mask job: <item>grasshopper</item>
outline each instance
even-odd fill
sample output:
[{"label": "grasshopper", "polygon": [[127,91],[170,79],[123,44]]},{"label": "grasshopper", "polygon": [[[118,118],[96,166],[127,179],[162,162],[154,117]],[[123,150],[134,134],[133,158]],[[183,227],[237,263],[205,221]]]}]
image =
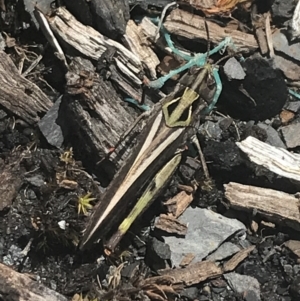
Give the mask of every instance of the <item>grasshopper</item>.
[{"label": "grasshopper", "polygon": [[[217,67],[207,63],[200,69],[189,87],[182,87],[177,91],[168,95],[157,104],[153,108],[136,145],[131,155],[116,175],[97,204],[94,211],[89,220],[79,246],[81,250],[87,248],[96,240],[105,238],[114,226],[118,225],[129,211],[129,216],[123,222],[106,246],[108,250],[113,251],[121,238],[135,219],[156,197],[163,187],[167,184],[180,162],[181,154],[180,148],[190,135],[189,130],[199,122],[200,112],[209,107],[204,98],[203,94],[210,79],[214,77],[217,86],[212,103],[215,104],[221,92],[221,82],[218,76]],[[222,45],[227,47],[228,39]],[[141,195],[140,199],[136,201],[137,195]]]}]

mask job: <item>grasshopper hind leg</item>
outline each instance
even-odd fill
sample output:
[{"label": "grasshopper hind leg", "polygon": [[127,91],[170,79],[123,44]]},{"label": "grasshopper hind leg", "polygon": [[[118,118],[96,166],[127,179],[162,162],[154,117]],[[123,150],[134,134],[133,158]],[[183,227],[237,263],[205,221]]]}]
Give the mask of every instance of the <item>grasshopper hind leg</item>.
[{"label": "grasshopper hind leg", "polygon": [[214,78],[216,86],[216,90],[214,94],[213,98],[211,102],[208,106],[208,107],[204,109],[202,114],[207,114],[211,112],[215,106],[219,98],[222,91],[222,83],[218,72],[218,68],[214,67],[213,66],[212,73],[212,74]]}]

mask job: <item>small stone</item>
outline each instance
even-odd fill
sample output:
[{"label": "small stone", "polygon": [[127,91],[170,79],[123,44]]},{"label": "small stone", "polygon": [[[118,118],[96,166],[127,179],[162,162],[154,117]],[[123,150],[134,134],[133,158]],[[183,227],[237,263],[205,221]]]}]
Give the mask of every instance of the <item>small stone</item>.
[{"label": "small stone", "polygon": [[224,274],[224,277],[232,289],[233,290],[237,293],[242,295],[247,293],[247,292],[251,291],[255,293],[256,297],[257,298],[253,300],[261,300],[260,295],[260,285],[257,279],[253,277],[232,272],[233,273],[230,273]]},{"label": "small stone", "polygon": [[289,44],[288,40],[284,34],[279,30],[278,30],[274,32],[272,36],[274,49],[279,52],[284,54],[287,57],[292,59],[292,60],[300,62],[300,53],[299,51],[300,43],[295,43]]},{"label": "small stone", "polygon": [[166,268],[166,261],[170,260],[171,254],[171,253],[169,245],[155,238],[152,238],[150,245],[147,249],[146,257],[145,259],[151,267],[155,270],[162,269]]},{"label": "small stone", "polygon": [[123,267],[123,269],[121,271],[121,276],[128,279],[131,279],[138,268],[138,267],[140,263],[139,261],[136,261],[132,263]]},{"label": "small stone", "polygon": [[295,9],[295,4],[293,1],[289,1],[275,0],[272,5],[271,8],[272,14],[272,18],[276,24],[279,22],[283,22],[292,18],[294,9]]},{"label": "small stone", "polygon": [[49,144],[58,148],[62,146],[64,139],[63,132],[61,126],[57,121],[59,114],[59,109],[61,104],[62,98],[60,96],[54,104],[46,114],[39,122],[38,125],[40,130],[46,139]]},{"label": "small stone", "polygon": [[41,174],[37,174],[37,175],[26,177],[26,181],[32,185],[36,187],[40,187],[44,185],[45,184],[45,180]]},{"label": "small stone", "polygon": [[294,148],[300,146],[300,134],[299,136],[300,130],[300,123],[293,123],[282,128],[281,131],[287,146],[287,148]]},{"label": "small stone", "polygon": [[264,129],[267,135],[267,138],[265,142],[269,143],[270,145],[286,149],[286,146],[282,140],[279,134],[271,125],[267,125],[263,123],[258,123],[258,126],[263,129]]},{"label": "small stone", "polygon": [[300,101],[292,101],[294,102],[289,102],[285,108],[287,108],[285,109],[293,112],[296,113],[300,110]]},{"label": "small stone", "polygon": [[245,292],[244,296],[244,300],[247,301],[256,301],[260,300],[257,296],[257,295],[254,291],[250,290],[246,292]]},{"label": "small stone", "polygon": [[234,79],[241,80],[245,78],[246,74],[241,65],[233,56],[232,58],[228,59],[224,65],[223,69],[224,71],[224,72],[228,78],[230,80]]},{"label": "small stone", "polygon": [[185,298],[189,300],[193,300],[197,299],[199,289],[195,287],[191,287],[184,289],[181,294],[181,297]]},{"label": "small stone", "polygon": [[245,226],[239,221],[235,219],[230,219],[225,217],[210,210],[198,208],[194,208],[188,207],[179,219],[179,222],[188,223],[188,230],[186,235],[184,238],[180,237],[168,236],[164,237],[165,241],[170,247],[172,264],[178,267],[182,259],[186,254],[191,253],[195,254],[194,262],[200,261],[214,251],[229,237],[240,232],[244,233],[246,230]]}]

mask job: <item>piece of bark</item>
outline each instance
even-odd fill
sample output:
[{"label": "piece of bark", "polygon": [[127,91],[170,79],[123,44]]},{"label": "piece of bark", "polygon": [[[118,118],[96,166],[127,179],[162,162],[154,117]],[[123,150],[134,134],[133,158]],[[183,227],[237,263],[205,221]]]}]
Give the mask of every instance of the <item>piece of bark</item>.
[{"label": "piece of bark", "polygon": [[224,184],[225,190],[225,196],[229,202],[231,207],[235,209],[251,212],[256,212],[262,216],[263,218],[275,223],[291,227],[299,232],[300,229],[299,197],[279,191],[234,183]]},{"label": "piece of bark", "polygon": [[0,103],[6,110],[20,118],[31,125],[34,124],[40,120],[40,115],[48,110],[52,106],[52,102],[48,98],[37,86],[19,74],[18,70],[9,57],[4,51],[0,51]]},{"label": "piece of bark", "polygon": [[164,206],[166,206],[169,214],[171,214],[176,218],[177,218],[183,213],[193,200],[193,195],[191,194],[186,193],[185,191],[182,191],[180,192],[172,198],[168,200],[164,203]]},{"label": "piece of bark", "polygon": [[294,240],[290,240],[284,243],[284,245],[294,253],[294,254],[300,258],[300,241]]},{"label": "piece of bark", "polygon": [[157,220],[155,224],[155,228],[164,231],[168,233],[176,234],[178,235],[185,236],[187,232],[187,225],[182,223],[174,217],[161,214]]},{"label": "piece of bark", "polygon": [[268,53],[269,50],[268,47],[265,31],[265,28],[266,14],[258,14],[256,10],[256,13],[253,13],[252,16],[252,24],[257,38],[261,53],[264,55]]},{"label": "piece of bark", "polygon": [[239,148],[245,153],[246,153],[250,160],[251,161],[258,165],[260,165],[278,175],[284,177],[300,182],[300,154],[292,153],[284,149],[272,146],[257,139],[253,137],[249,136],[245,140],[236,143]]},{"label": "piece of bark", "polygon": [[251,252],[255,249],[255,245],[254,245],[242,250],[241,250],[237,253],[229,260],[223,265],[223,269],[224,273],[226,272],[233,271],[237,266],[239,264],[246,258],[248,257]]},{"label": "piece of bark", "polygon": [[135,74],[139,74],[142,70],[142,65],[139,59],[131,52],[121,44],[113,40],[107,38],[91,27],[86,26],[79,22],[65,8],[61,7],[55,11],[55,15],[51,17],[46,17],[52,30],[61,42],[62,40],[65,47],[68,46],[70,50],[76,51],[84,56],[97,61],[109,47],[113,47],[115,50],[115,60],[118,60],[126,66],[129,72],[133,72]]},{"label": "piece of bark", "polygon": [[[65,116],[68,116],[69,126],[79,139],[77,147],[81,147],[84,154],[87,158],[93,158],[94,163],[104,159],[111,150],[118,143],[121,136],[134,122],[136,115],[131,114],[123,107],[124,102],[119,97],[112,86],[110,82],[106,82],[97,74],[89,71],[87,72],[82,71],[78,73],[72,72],[68,72],[66,76],[67,82],[66,94],[64,95],[62,107]],[[113,168],[108,165],[106,170],[112,177]],[[129,146],[126,147],[124,151],[129,152]],[[110,158],[115,158],[115,152]]]},{"label": "piece of bark", "polygon": [[[164,24],[165,28],[171,33],[185,38],[190,40],[197,39],[202,39],[207,40],[207,36],[204,23],[205,19],[201,17],[179,9],[175,9],[168,15]],[[257,49],[258,45],[256,41],[254,36],[250,34],[244,33],[240,31],[220,26],[206,19],[212,43],[217,44],[221,42],[225,37],[231,37],[237,49],[244,48],[253,51]]]},{"label": "piece of bark", "polygon": [[157,56],[154,52],[149,46],[147,42],[147,36],[145,35],[141,26],[137,26],[132,20],[129,20],[126,27],[126,33],[124,37],[125,40],[128,45],[130,50],[143,62],[148,69],[148,73],[150,74],[151,78],[156,78],[156,67],[160,62]]},{"label": "piece of bark", "polygon": [[179,265],[182,268],[187,267],[194,259],[195,258],[195,254],[191,253],[187,253],[189,254],[186,254],[182,260]]},{"label": "piece of bark", "polygon": [[207,279],[217,277],[223,274],[222,268],[217,266],[214,262],[208,261],[201,261],[203,262],[198,262],[194,264],[191,264],[187,267],[182,269],[180,268],[164,270],[160,270],[157,272],[161,275],[169,276],[174,278],[174,283],[183,283],[188,286],[202,282]]},{"label": "piece of bark", "polygon": [[11,156],[7,160],[10,162],[4,166],[0,173],[0,184],[1,182],[0,189],[1,198],[0,205],[0,211],[8,207],[10,207],[17,194],[23,183],[24,169],[20,165],[21,160],[22,156],[19,152],[11,153]]},{"label": "piece of bark", "polygon": [[33,279],[29,274],[25,274],[19,273],[4,264],[0,263],[0,295],[2,298],[2,300],[9,301],[45,301],[43,300],[52,301],[67,301],[68,299],[62,295],[48,288],[39,282]]},{"label": "piece of bark", "polygon": [[[142,91],[141,84],[142,86],[141,74],[143,74],[143,67],[141,62],[138,57],[121,44],[104,36],[90,26],[85,26],[78,21],[64,8],[60,6],[55,12],[54,16],[47,18],[50,27],[59,41],[60,41],[63,47],[64,51],[71,55],[80,55],[101,63],[104,60],[108,66],[108,68],[113,67],[110,71],[112,73],[111,77],[116,85],[126,94],[140,102]],[[107,57],[107,52],[111,53],[109,59]]]}]

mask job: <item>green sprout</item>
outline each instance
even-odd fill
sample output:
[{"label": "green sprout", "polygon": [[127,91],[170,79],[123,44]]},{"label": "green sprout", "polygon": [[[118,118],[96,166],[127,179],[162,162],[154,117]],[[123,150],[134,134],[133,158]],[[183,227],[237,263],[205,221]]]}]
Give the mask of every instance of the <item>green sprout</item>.
[{"label": "green sprout", "polygon": [[96,198],[92,198],[90,197],[92,193],[87,193],[87,194],[78,198],[78,214],[82,213],[81,212],[85,215],[87,215],[87,211],[88,209],[92,209],[93,207],[94,206],[89,203],[91,202],[95,200],[96,200]]}]

